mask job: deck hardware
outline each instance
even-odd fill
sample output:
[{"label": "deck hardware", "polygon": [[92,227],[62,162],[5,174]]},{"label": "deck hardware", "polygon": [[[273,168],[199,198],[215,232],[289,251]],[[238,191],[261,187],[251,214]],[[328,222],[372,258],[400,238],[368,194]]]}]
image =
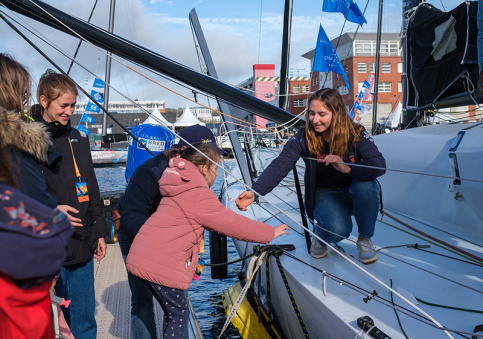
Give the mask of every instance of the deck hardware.
[{"label": "deck hardware", "polygon": [[366,298],[363,298],[363,301],[366,303],[371,300],[375,297],[379,295],[378,294],[376,290],[372,291],[374,292],[368,294]]}]

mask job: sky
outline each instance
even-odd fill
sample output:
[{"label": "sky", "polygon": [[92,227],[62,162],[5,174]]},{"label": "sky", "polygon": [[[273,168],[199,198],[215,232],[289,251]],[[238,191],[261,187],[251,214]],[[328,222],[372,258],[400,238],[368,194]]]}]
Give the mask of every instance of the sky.
[{"label": "sky", "polygon": [[[116,0],[114,19],[114,33],[195,70],[201,70],[188,17],[190,11],[195,7],[220,80],[235,85],[251,77],[254,63],[275,64],[277,77],[280,70],[284,4],[283,0],[168,0]],[[310,76],[310,61],[300,56],[314,48],[320,23],[331,39],[345,32],[355,32],[357,25],[344,21],[342,14],[322,12],[322,0],[293,0],[291,45],[289,68],[289,76]],[[131,63],[114,56],[111,73],[111,85],[131,99],[146,100],[166,100],[166,107],[175,108],[196,105],[140,76],[125,67]],[[46,69],[53,67],[13,30],[0,19],[0,52],[9,54],[26,67],[35,83]],[[1,11],[40,34],[46,37],[69,55],[73,55],[79,40],[22,16],[0,6]],[[104,80],[106,54],[83,41],[77,58],[81,64],[99,77]],[[384,1],[382,28],[383,33],[399,33],[401,29],[402,13],[402,0]],[[96,0],[44,0],[48,4],[86,21]],[[378,0],[356,0],[368,22],[358,32],[375,33],[377,26]],[[61,67],[67,70],[70,60],[19,26],[22,31]],[[110,0],[98,0],[91,23],[107,30],[109,20]],[[192,91],[155,74],[142,70],[143,74],[157,82],[194,100]],[[95,77],[75,64],[69,75],[89,92]],[[432,0],[427,2],[442,10],[450,10],[460,4],[463,0]],[[111,89],[110,100],[123,100],[122,96]],[[205,105],[209,103],[199,95],[198,100]],[[85,101],[85,97],[79,96],[77,101]]]}]

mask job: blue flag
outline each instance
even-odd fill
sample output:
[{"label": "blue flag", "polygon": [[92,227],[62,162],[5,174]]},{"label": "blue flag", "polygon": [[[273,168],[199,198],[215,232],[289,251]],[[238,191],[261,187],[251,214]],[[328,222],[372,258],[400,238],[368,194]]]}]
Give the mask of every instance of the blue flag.
[{"label": "blue flag", "polygon": [[93,117],[85,113],[84,113],[80,120],[80,122],[84,122],[95,123],[96,119]]},{"label": "blue flag", "polygon": [[90,95],[99,103],[103,103],[104,101],[104,94],[102,93],[100,93],[94,90],[92,90]]},{"label": "blue flag", "polygon": [[323,0],[323,11],[328,12],[339,12],[343,14],[345,18],[349,21],[357,24],[362,25],[367,22],[360,9],[356,3],[352,0]]},{"label": "blue flag", "polygon": [[354,112],[352,109],[349,114],[351,119],[355,118],[354,117]]},{"label": "blue flag", "polygon": [[90,135],[90,130],[89,132],[88,128],[85,127],[80,124],[75,128],[81,132],[85,133],[86,135]]},{"label": "blue flag", "polygon": [[104,89],[105,85],[105,83],[101,80],[97,78],[94,79],[93,88],[100,88]]},{"label": "blue flag", "polygon": [[364,80],[364,82],[362,86],[364,87],[362,88],[369,89],[370,87],[370,83],[366,80]]},{"label": "blue flag", "polygon": [[355,109],[361,110],[361,106],[360,106],[359,102],[356,101],[354,104],[353,108],[354,106],[354,110]]},{"label": "blue flag", "polygon": [[315,53],[313,67],[313,71],[323,72],[327,72],[331,71],[338,74],[342,75],[347,86],[347,89],[350,90],[349,83],[345,72],[335,51],[333,46],[321,25],[320,25],[317,43]]},{"label": "blue flag", "polygon": [[359,99],[357,100],[361,100],[362,99],[364,95],[362,89],[359,93],[357,98]]},{"label": "blue flag", "polygon": [[98,112],[98,113],[100,112],[100,108],[96,105],[93,103],[89,101],[87,104],[87,105],[85,110],[87,111]]}]

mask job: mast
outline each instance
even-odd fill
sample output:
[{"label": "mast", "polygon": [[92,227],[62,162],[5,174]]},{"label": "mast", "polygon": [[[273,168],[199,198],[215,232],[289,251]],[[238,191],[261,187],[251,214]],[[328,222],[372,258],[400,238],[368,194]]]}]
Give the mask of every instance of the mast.
[{"label": "mast", "polygon": [[[104,99],[104,106],[108,112],[109,110],[109,96],[111,64],[111,52],[108,50],[107,55],[105,76]],[[114,24],[115,4],[115,0],[111,0],[110,5],[110,9],[109,24],[108,31],[113,33]],[[107,126],[107,115],[104,111],[103,115],[102,126],[102,136],[106,136]]]},{"label": "mast", "polygon": [[282,110],[286,108],[287,100],[287,93],[289,60],[290,47],[291,29],[292,20],[293,0],[285,0],[284,16],[283,37],[282,45],[281,60],[280,78],[279,97],[279,106]]},{"label": "mast", "polygon": [[376,130],[377,122],[377,111],[379,79],[380,57],[381,34],[382,24],[383,0],[379,0],[378,23],[377,31],[376,48],[376,54],[375,73],[374,96],[373,108],[372,129],[373,136]]},{"label": "mast", "polygon": [[403,0],[402,4],[403,8],[402,10],[403,14],[402,27],[402,73],[401,79],[403,99],[402,109],[405,113],[402,117],[402,122],[403,128],[413,127],[417,126],[416,121],[415,123],[416,110],[407,110],[408,96],[408,85],[407,52],[407,31],[409,19],[408,12],[419,5],[423,0]]}]

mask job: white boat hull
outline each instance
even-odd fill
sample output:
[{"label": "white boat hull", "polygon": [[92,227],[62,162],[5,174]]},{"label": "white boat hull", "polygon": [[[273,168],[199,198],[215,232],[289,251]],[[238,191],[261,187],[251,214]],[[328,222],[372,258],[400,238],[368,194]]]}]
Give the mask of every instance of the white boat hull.
[{"label": "white boat hull", "polygon": [[[261,204],[252,204],[244,215],[274,225],[284,222],[292,228],[290,235],[275,239],[273,243],[294,244],[296,248],[291,254],[301,261],[295,260],[284,254],[280,258],[291,289],[310,337],[315,338],[338,338],[355,337],[360,331],[356,323],[359,317],[370,316],[378,328],[393,338],[403,337],[401,326],[410,338],[445,338],[446,334],[429,320],[421,318],[421,313],[376,281],[372,276],[389,286],[447,328],[471,333],[476,325],[483,323],[483,314],[475,311],[483,312],[483,263],[463,255],[411,230],[387,217],[379,216],[373,240],[377,248],[392,246],[401,246],[379,250],[379,261],[370,265],[359,264],[356,245],[357,227],[355,222],[350,238],[339,243],[344,253],[330,249],[327,258],[315,259],[308,254],[302,228],[261,198]],[[476,257],[483,258],[483,224],[480,205],[483,191],[483,183],[464,181],[454,189],[463,192],[464,200],[456,200],[449,184],[454,180],[389,171],[381,179],[385,209],[416,229],[444,242],[460,248]],[[454,138],[463,125],[458,128],[426,129],[395,133],[374,139],[388,162],[386,167],[416,172],[449,176],[448,151]],[[304,336],[274,259],[270,260],[272,313],[287,338],[300,338]],[[481,180],[483,155],[482,143],[471,145],[476,140],[483,140],[483,127],[475,127],[467,131],[457,151],[460,178]],[[300,223],[295,189],[288,180],[288,187],[279,186],[265,198]],[[243,188],[240,183],[229,185],[226,198],[227,207],[237,211],[234,201]],[[265,168],[275,154],[262,151],[253,158],[258,159],[257,168]],[[252,244],[235,241],[238,252],[243,256],[251,252]],[[391,296],[397,305],[403,306],[408,314],[398,311],[399,321],[391,303]],[[429,245],[431,253],[405,246],[416,243],[420,245]],[[382,299],[370,300],[366,303],[363,299],[375,290]],[[326,277],[324,295],[322,270],[346,283]],[[266,282],[265,270],[262,269],[262,283]],[[420,138],[429,140],[421,144]],[[277,215],[272,218],[270,212]]]}]

